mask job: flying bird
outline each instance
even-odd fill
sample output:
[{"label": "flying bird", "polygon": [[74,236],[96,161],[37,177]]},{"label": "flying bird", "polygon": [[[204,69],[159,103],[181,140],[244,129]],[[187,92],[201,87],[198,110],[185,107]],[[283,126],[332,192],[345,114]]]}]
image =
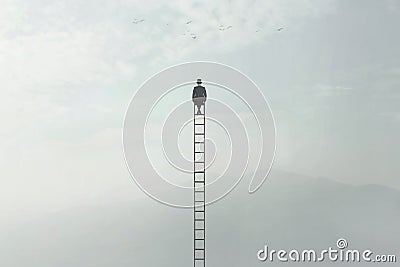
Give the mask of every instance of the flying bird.
[{"label": "flying bird", "polygon": [[191,38],[194,39],[198,38],[197,37],[195,34],[191,34]]},{"label": "flying bird", "polygon": [[219,28],[220,31],[230,30],[229,29],[233,27],[230,25],[226,27],[224,25],[220,25]]},{"label": "flying bird", "polygon": [[280,31],[284,29],[283,27],[279,28],[278,27],[277,31]]},{"label": "flying bird", "polygon": [[139,19],[141,20],[137,19],[134,19],[133,23],[136,24],[146,21],[143,19]]},{"label": "flying bird", "polygon": [[188,21],[185,23],[188,24],[192,23],[192,20]]}]

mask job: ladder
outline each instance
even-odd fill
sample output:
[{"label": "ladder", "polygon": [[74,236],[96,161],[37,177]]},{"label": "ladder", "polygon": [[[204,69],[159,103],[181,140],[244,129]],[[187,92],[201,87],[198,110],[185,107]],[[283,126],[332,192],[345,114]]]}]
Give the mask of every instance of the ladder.
[{"label": "ladder", "polygon": [[205,133],[205,104],[201,105],[202,114],[196,114],[196,105],[194,105],[194,115],[193,119],[194,123],[194,148],[193,152],[194,172],[194,180],[193,178],[194,186],[194,242],[194,267],[205,267],[205,196]]}]

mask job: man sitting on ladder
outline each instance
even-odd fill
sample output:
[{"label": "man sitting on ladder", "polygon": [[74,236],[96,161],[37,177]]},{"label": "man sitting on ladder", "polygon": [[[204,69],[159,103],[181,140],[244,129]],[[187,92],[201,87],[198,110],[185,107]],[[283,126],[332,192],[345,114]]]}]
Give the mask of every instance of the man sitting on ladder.
[{"label": "man sitting on ladder", "polygon": [[207,96],[206,90],[204,86],[201,86],[202,81],[200,80],[202,79],[197,79],[197,86],[194,87],[192,95],[192,99],[194,103],[197,107],[197,115],[202,115],[201,110],[201,106],[205,103]]}]

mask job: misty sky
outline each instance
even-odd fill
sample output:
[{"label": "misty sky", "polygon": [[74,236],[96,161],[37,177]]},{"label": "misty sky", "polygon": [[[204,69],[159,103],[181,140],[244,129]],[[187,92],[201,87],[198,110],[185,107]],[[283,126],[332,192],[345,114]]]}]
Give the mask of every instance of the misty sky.
[{"label": "misty sky", "polygon": [[[274,168],[316,177],[327,177],[351,184],[379,184],[400,189],[399,173],[400,121],[400,36],[397,29],[400,24],[400,3],[396,1],[171,1],[93,1],[15,1],[1,0],[0,19],[0,79],[1,83],[0,114],[2,125],[0,129],[0,210],[2,219],[39,212],[55,211],[72,207],[119,200],[131,200],[142,195],[130,178],[125,166],[122,151],[122,124],[125,111],[134,92],[150,76],[171,65],[194,60],[214,61],[230,65],[240,70],[256,82],[267,98],[275,115],[277,130],[277,155]],[[229,30],[219,31],[220,25],[233,25]],[[146,20],[137,24],[132,23],[135,18]]]}]

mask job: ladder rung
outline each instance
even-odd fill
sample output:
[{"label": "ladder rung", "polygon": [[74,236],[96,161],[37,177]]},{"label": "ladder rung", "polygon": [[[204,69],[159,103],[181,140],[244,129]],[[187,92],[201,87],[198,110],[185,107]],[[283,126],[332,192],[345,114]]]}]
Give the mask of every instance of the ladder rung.
[{"label": "ladder rung", "polygon": [[195,151],[195,153],[206,153],[203,151]]},{"label": "ladder rung", "polygon": [[205,183],[205,181],[193,181],[196,183]]},{"label": "ladder rung", "polygon": [[195,248],[195,250],[205,250],[205,248]]},{"label": "ladder rung", "polygon": [[200,203],[204,203],[206,201],[202,200],[200,201],[196,200],[193,202]]},{"label": "ladder rung", "polygon": [[205,219],[193,219],[196,221],[205,221]]},{"label": "ladder rung", "polygon": [[203,123],[195,123],[195,125],[206,125]]},{"label": "ladder rung", "polygon": [[195,143],[204,143],[206,142],[195,141]]},{"label": "ladder rung", "polygon": [[203,238],[195,238],[195,240],[206,240]]},{"label": "ladder rung", "polygon": [[196,161],[193,163],[205,163],[205,161]]},{"label": "ladder rung", "polygon": [[204,135],[206,133],[195,133],[195,135]]},{"label": "ladder rung", "polygon": [[193,173],[204,173],[204,171],[196,171]]},{"label": "ladder rung", "polygon": [[206,259],[202,258],[195,258],[195,260],[200,261],[204,261]]}]

